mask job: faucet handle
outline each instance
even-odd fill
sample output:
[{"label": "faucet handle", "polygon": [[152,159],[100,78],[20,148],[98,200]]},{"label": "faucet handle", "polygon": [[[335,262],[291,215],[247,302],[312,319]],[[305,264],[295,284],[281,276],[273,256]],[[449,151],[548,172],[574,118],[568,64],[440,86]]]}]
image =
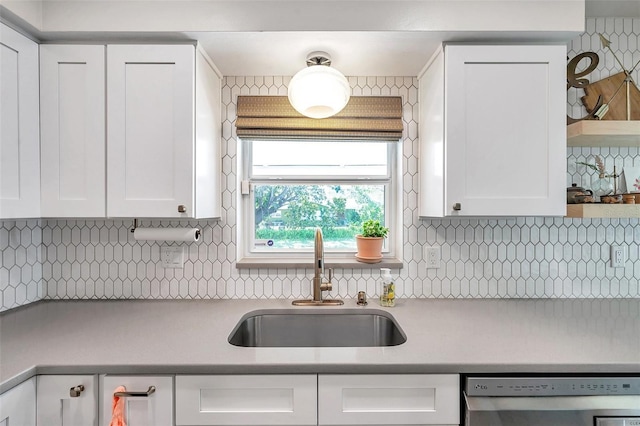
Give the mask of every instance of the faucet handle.
[{"label": "faucet handle", "polygon": [[322,278],[320,281],[320,290],[323,291],[331,291],[332,289],[332,285],[331,281],[333,273],[333,269],[332,268],[328,268],[328,273],[329,277],[327,282],[322,282]]}]

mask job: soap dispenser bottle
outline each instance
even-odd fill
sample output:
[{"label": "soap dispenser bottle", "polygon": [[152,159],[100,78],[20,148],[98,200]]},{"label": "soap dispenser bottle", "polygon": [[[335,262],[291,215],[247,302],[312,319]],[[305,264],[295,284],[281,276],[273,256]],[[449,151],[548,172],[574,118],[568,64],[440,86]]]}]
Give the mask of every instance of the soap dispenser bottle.
[{"label": "soap dispenser bottle", "polygon": [[381,268],[380,271],[381,274],[380,279],[380,284],[379,289],[380,293],[380,305],[384,307],[391,307],[395,306],[395,285],[392,277],[389,268]]}]

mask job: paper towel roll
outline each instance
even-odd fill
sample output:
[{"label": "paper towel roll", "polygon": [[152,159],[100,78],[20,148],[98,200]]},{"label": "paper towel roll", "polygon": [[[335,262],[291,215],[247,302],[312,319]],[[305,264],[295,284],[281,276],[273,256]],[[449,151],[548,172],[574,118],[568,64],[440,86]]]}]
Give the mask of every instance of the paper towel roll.
[{"label": "paper towel roll", "polygon": [[196,242],[200,240],[201,233],[199,228],[136,228],[133,233],[135,240],[169,241],[179,241]]}]

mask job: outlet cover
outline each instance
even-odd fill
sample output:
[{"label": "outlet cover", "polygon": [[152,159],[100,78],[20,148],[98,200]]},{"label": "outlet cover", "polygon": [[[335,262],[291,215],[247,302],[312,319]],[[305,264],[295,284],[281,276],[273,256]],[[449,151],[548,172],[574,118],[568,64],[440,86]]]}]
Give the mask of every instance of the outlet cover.
[{"label": "outlet cover", "polygon": [[624,268],[627,258],[625,248],[624,246],[616,246],[612,245],[611,247],[610,262],[610,266],[614,268]]},{"label": "outlet cover", "polygon": [[165,268],[173,268],[182,269],[184,262],[184,254],[183,247],[163,246],[161,249],[161,256],[162,266]]},{"label": "outlet cover", "polygon": [[426,269],[435,269],[440,268],[441,260],[441,251],[440,247],[430,247],[424,246],[424,258],[426,262]]}]

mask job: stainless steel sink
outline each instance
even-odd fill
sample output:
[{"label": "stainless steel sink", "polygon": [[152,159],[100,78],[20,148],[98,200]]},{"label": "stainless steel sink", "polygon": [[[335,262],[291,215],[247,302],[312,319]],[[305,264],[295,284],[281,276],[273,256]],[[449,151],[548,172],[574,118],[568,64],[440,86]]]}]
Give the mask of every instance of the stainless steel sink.
[{"label": "stainless steel sink", "polygon": [[406,336],[392,315],[382,310],[360,309],[329,309],[301,309],[261,310],[250,312],[243,317],[232,331],[228,339],[232,345],[246,347],[372,347],[400,345],[406,341]]}]

